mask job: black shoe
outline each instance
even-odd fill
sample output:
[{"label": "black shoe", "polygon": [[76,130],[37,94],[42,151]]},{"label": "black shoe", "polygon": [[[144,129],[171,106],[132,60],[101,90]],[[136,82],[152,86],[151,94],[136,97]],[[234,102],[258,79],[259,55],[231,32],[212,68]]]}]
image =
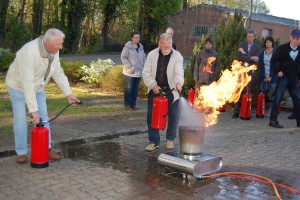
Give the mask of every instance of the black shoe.
[{"label": "black shoe", "polygon": [[297,127],[300,127],[300,122],[297,122]]},{"label": "black shoe", "polygon": [[283,128],[283,125],[280,125],[278,121],[270,121],[269,124],[270,127],[281,128]]},{"label": "black shoe", "polygon": [[296,117],[293,111],[291,114],[291,115],[288,116],[288,119],[296,119]]},{"label": "black shoe", "polygon": [[232,116],[233,119],[238,118],[239,118],[239,113],[234,113]]}]

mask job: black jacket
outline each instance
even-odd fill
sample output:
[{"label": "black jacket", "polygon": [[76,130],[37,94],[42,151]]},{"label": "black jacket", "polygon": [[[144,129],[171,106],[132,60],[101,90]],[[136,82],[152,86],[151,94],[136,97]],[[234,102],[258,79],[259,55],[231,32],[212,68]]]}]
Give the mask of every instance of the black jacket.
[{"label": "black jacket", "polygon": [[298,77],[299,81],[300,79],[300,49],[298,45],[298,54],[295,60],[295,62],[290,56],[290,54],[289,54],[292,49],[290,46],[290,42],[287,43],[282,45],[281,45],[278,47],[274,56],[272,56],[271,63],[271,67],[276,75],[278,72],[282,71],[283,73],[289,77]]},{"label": "black jacket", "polygon": [[246,62],[250,65],[255,64],[257,65],[258,63],[254,62],[256,61],[251,60],[251,56],[255,56],[259,57],[260,53],[261,53],[261,49],[259,45],[255,42],[253,44],[250,50],[250,52],[248,52],[248,43],[245,41],[244,41],[239,44],[239,48],[243,48],[246,53],[247,54],[243,54],[240,52],[239,51],[237,56],[239,61]]}]

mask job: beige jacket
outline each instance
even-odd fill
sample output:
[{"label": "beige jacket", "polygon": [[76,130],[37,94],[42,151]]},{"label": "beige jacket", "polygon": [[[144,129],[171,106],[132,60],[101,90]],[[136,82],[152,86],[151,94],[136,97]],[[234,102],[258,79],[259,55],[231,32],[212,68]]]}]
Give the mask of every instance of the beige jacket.
[{"label": "beige jacket", "polygon": [[59,58],[59,53],[55,53],[49,74],[44,82],[44,78],[47,70],[49,61],[48,54],[45,50],[44,46],[42,42],[42,38],[41,37],[29,42],[22,47],[16,54],[16,58],[11,65],[7,73],[5,82],[7,87],[24,92],[25,99],[29,112],[37,112],[38,108],[36,98],[36,93],[43,91],[45,87],[48,83],[50,78],[52,77],[65,96],[72,94],[67,78],[64,73],[60,65]]},{"label": "beige jacket", "polygon": [[[168,84],[171,89],[175,88],[177,83],[184,84],[184,77],[183,62],[183,58],[181,54],[177,51],[173,49],[173,52],[170,58],[167,69]],[[156,48],[149,53],[146,60],[143,72],[143,80],[145,84],[148,88],[148,93],[155,86],[157,85],[156,79],[157,65],[159,54],[159,48]],[[172,91],[172,92],[174,96],[174,101],[175,101],[180,98],[179,97],[179,93],[175,91]]]}]

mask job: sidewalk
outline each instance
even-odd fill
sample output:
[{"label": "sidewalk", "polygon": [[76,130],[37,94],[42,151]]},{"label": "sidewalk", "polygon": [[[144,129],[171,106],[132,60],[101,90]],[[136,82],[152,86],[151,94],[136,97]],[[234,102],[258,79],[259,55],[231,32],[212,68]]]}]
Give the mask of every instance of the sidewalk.
[{"label": "sidewalk", "polygon": [[[29,163],[22,165],[16,164],[14,156],[0,158],[0,198],[9,200],[16,199],[42,199],[53,200],[70,199],[74,200],[78,199],[99,199],[103,200],[122,199],[138,199],[142,200],[153,199],[201,199],[205,200],[220,199],[251,199],[255,200],[266,199],[277,199],[271,186],[232,178],[223,177],[207,180],[187,181],[182,179],[181,175],[158,165],[157,160],[159,154],[167,151],[165,147],[165,133],[161,133],[162,142],[159,150],[152,153],[145,152],[144,148],[148,143],[148,139],[146,126],[133,126],[129,129],[120,129],[105,133],[101,132],[102,123],[98,123],[98,132],[91,133],[95,130],[89,130],[89,125],[83,129],[90,134],[82,135],[56,143],[55,147],[61,151],[64,157],[61,161],[50,163],[48,168],[40,169],[31,168]],[[251,120],[231,119],[232,111],[227,111],[219,115],[219,120],[217,124],[206,129],[206,134],[204,146],[204,152],[222,157],[224,164],[221,171],[236,171],[252,173],[264,176],[278,183],[282,183],[300,191],[300,173],[299,169],[300,163],[300,129],[296,127],[296,120],[286,120],[291,111],[280,111],[279,121],[286,128],[280,129],[268,127],[268,118],[256,118],[253,111]],[[300,199],[300,196],[278,187],[282,199]],[[59,128],[65,134],[71,136],[73,130],[63,127],[67,124]],[[145,123],[145,118],[136,119],[141,124]],[[146,112],[146,108],[142,107],[140,116]],[[176,149],[180,147],[176,138]],[[121,123],[115,127],[122,127]]]},{"label": "sidewalk", "polygon": [[90,63],[92,61],[97,61],[97,59],[101,59],[103,60],[110,59],[117,65],[121,65],[122,63],[120,57],[121,53],[109,54],[105,54],[101,53],[103,54],[93,54],[75,55],[60,55],[60,58],[62,61],[67,60],[75,61],[80,60],[84,60],[86,62]]}]

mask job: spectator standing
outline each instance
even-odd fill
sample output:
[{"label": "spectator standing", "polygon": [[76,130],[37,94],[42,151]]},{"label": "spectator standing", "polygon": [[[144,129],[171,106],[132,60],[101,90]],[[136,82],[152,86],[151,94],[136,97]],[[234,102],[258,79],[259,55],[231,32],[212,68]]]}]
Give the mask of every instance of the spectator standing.
[{"label": "spectator standing", "polygon": [[166,33],[170,35],[172,39],[173,43],[172,41],[172,47],[175,51],[176,49],[176,45],[173,40],[174,31],[173,28],[169,27],[166,29]]},{"label": "spectator standing", "polygon": [[203,50],[200,50],[199,54],[198,54],[195,62],[194,71],[195,89],[198,90],[203,85],[208,85],[212,83],[215,79],[217,73],[219,69],[219,62],[218,53],[212,49],[213,45],[211,38],[207,38],[205,41]]},{"label": "spectator standing", "polygon": [[[254,41],[255,37],[255,32],[252,30],[248,30],[247,33],[246,41],[244,41],[239,44],[238,51],[238,60],[241,61],[244,66],[256,64],[254,65],[258,65],[259,57],[261,50],[260,46]],[[248,92],[251,93],[252,86],[254,81],[255,73],[255,71],[251,71],[247,73],[251,76],[251,80],[250,82],[244,89],[237,103],[235,104],[234,111],[232,118],[237,118],[239,117],[241,104],[242,94]],[[248,91],[245,90],[247,87]]]},{"label": "spectator standing", "polygon": [[124,65],[123,70],[123,74],[125,78],[124,104],[125,109],[139,110],[138,109],[136,105],[139,87],[146,58],[146,57],[143,46],[139,41],[140,41],[140,36],[139,32],[136,31],[131,33],[131,41],[128,41],[125,45],[122,51],[121,56],[121,60]]},{"label": "spectator standing", "polygon": [[276,51],[275,55],[271,58],[271,66],[278,78],[274,99],[271,111],[269,126],[277,128],[283,128],[283,125],[279,124],[277,119],[278,115],[278,107],[283,98],[286,89],[288,89],[290,95],[292,99],[294,107],[294,112],[296,117],[297,127],[300,127],[300,91],[299,87],[300,73],[300,49],[299,45],[300,39],[300,29],[294,29],[291,33],[290,38],[290,42],[279,46]]},{"label": "spectator standing", "polygon": [[272,57],[275,53],[274,45],[274,41],[273,37],[267,37],[264,41],[264,46],[265,50],[260,53],[258,66],[259,70],[259,77],[260,87],[262,91],[266,94],[266,113],[265,114],[266,117],[270,117],[270,112],[272,104],[273,98],[269,95],[267,95],[269,93],[272,91],[275,91],[276,86],[277,76],[271,67],[271,59]]},{"label": "spectator standing", "polygon": [[159,95],[160,91],[166,93],[166,97],[168,100],[168,122],[166,134],[167,144],[167,149],[174,149],[174,139],[175,139],[179,123],[179,93],[182,89],[184,81],[183,64],[183,58],[181,54],[177,51],[172,48],[172,39],[169,34],[165,33],[160,35],[159,42],[159,47],[151,51],[148,55],[143,72],[143,79],[145,84],[148,88],[148,106],[147,117],[148,133],[149,145],[144,149],[147,151],[152,151],[159,147],[160,139],[159,130],[151,128],[152,118],[152,114],[153,98],[158,95]]},{"label": "spectator standing", "polygon": [[[32,122],[35,124],[39,123],[41,118],[44,121],[49,121],[48,117],[46,99],[46,95],[44,90],[50,79],[52,77],[65,96],[66,96],[69,103],[80,102],[77,98],[73,96],[67,79],[60,65],[59,58],[59,50],[62,49],[62,45],[65,37],[64,33],[57,29],[52,28],[46,31],[45,35],[27,43],[16,53],[16,57],[8,70],[5,81],[12,105],[13,111],[13,125],[15,144],[15,148],[17,155],[16,159],[17,163],[22,164],[26,163],[28,150],[27,143],[27,134],[26,105],[32,118]],[[51,149],[51,131],[48,123],[44,124],[49,130],[49,160],[56,160],[60,159],[60,155]]]}]

